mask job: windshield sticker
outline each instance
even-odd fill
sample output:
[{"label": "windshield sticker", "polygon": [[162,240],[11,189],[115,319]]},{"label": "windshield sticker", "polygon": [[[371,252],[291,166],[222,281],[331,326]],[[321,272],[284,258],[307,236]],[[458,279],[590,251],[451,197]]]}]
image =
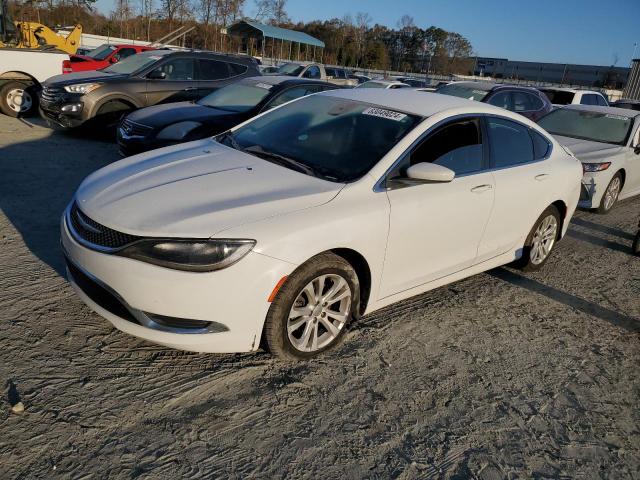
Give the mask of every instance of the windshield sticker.
[{"label": "windshield sticker", "polygon": [[628,117],[612,114],[606,114],[605,117],[607,118],[621,120],[627,120],[628,118]]},{"label": "windshield sticker", "polygon": [[258,88],[267,89],[265,90],[269,90],[274,86],[269,84],[263,83],[256,83],[254,86]]},{"label": "windshield sticker", "polygon": [[383,118],[395,121],[401,121],[407,117],[407,115],[397,112],[389,110],[378,108],[371,107],[364,110],[361,114],[368,115]]},{"label": "windshield sticker", "polygon": [[149,56],[150,59],[155,60],[159,60],[163,57],[157,56]]}]

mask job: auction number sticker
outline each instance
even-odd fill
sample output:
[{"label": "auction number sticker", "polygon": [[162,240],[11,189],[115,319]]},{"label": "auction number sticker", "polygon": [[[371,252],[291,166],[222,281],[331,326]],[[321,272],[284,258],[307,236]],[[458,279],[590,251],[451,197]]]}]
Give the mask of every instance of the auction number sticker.
[{"label": "auction number sticker", "polygon": [[401,121],[407,117],[408,115],[397,112],[379,108],[371,107],[364,110],[361,114],[368,115],[383,118],[395,121]]},{"label": "auction number sticker", "polygon": [[269,90],[274,86],[269,84],[263,83],[256,83],[255,86],[256,87],[264,89]]}]

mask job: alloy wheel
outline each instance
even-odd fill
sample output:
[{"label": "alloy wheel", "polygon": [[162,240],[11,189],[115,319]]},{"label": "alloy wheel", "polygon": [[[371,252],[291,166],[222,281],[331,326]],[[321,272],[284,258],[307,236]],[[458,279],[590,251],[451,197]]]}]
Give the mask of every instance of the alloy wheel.
[{"label": "alloy wheel", "polygon": [[346,323],[349,317],[353,294],[348,283],[342,276],[334,274],[323,274],[310,281],[297,296],[290,311],[287,323],[287,333],[289,341],[296,350],[303,352],[313,352],[325,348],[336,339]]},{"label": "alloy wheel", "polygon": [[557,237],[558,223],[554,215],[548,215],[540,222],[533,235],[530,253],[530,260],[535,265],[540,265],[549,255]]},{"label": "alloy wheel", "polygon": [[607,211],[611,209],[617,200],[620,192],[621,186],[621,180],[619,176],[615,176],[607,188],[604,195],[604,203],[603,201],[604,210]]}]

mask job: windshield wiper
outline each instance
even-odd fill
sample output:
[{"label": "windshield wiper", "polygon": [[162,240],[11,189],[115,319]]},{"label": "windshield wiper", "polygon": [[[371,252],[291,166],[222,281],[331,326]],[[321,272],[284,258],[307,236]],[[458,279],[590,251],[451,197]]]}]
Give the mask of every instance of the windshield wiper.
[{"label": "windshield wiper", "polygon": [[273,162],[282,166],[289,167],[302,173],[309,174],[313,176],[317,176],[315,170],[309,166],[303,163],[285,156],[272,152],[264,150],[260,145],[254,145],[243,150],[247,153],[251,153],[259,157]]}]

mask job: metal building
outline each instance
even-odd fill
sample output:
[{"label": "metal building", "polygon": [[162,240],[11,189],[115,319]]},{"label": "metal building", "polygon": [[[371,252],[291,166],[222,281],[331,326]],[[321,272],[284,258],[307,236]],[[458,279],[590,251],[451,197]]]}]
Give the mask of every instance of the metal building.
[{"label": "metal building", "polygon": [[640,100],[640,58],[632,60],[631,69],[626,87],[625,86],[623,97],[629,99]]},{"label": "metal building", "polygon": [[228,27],[227,34],[242,38],[242,50],[249,55],[258,56],[264,58],[279,59],[316,60],[316,56],[321,62],[325,43],[303,32],[296,31],[259,23],[248,20],[242,20]]}]

